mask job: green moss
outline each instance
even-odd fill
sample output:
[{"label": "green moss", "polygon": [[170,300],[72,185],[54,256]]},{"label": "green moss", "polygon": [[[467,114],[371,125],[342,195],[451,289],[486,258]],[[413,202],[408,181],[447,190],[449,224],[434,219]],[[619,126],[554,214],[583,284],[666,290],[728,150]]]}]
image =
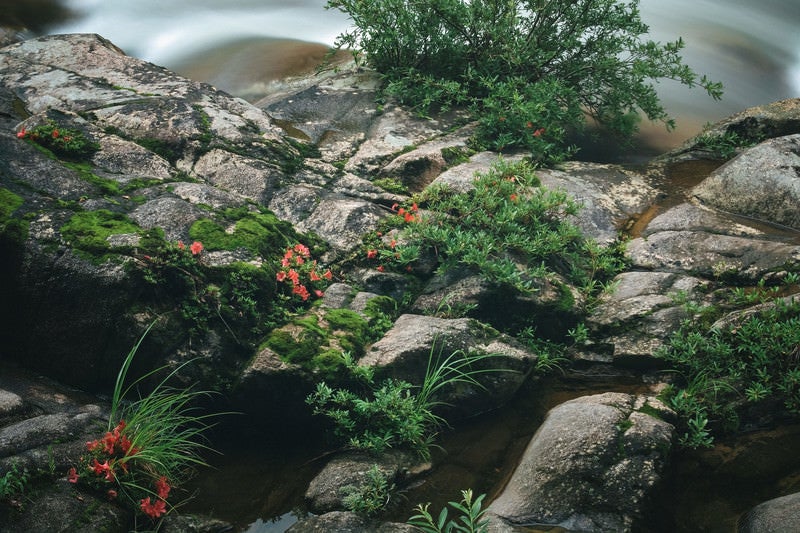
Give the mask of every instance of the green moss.
[{"label": "green moss", "polygon": [[470,156],[475,152],[465,147],[452,146],[450,147],[441,148],[441,154],[443,158],[448,166],[454,166],[468,161]]},{"label": "green moss", "polygon": [[409,194],[409,189],[399,179],[395,178],[380,178],[373,180],[373,184],[379,187],[388,192],[396,194],[407,195]]},{"label": "green moss", "polygon": [[182,156],[186,143],[183,139],[179,141],[172,142],[154,138],[137,138],[132,141],[136,143],[150,151],[160,156],[173,164]]},{"label": "green moss", "polygon": [[140,227],[124,215],[105,210],[97,210],[95,211],[83,211],[75,213],[60,229],[62,235],[74,248],[87,253],[97,258],[102,258],[110,249],[107,239],[112,235],[138,233],[141,229]]},{"label": "green moss", "polygon": [[298,236],[290,224],[279,219],[272,213],[265,210],[260,212],[252,212],[244,208],[226,212],[222,215],[229,220],[235,220],[232,232],[227,231],[225,227],[210,219],[201,219],[195,222],[190,229],[190,235],[192,239],[202,241],[207,250],[233,250],[239,248],[244,248],[266,257],[275,256],[283,253],[283,249],[291,242],[298,240]]},{"label": "green moss", "polygon": [[319,335],[310,330],[302,330],[296,337],[283,328],[272,332],[266,341],[266,345],[285,360],[292,363],[301,364],[309,362],[317,355],[322,339]]},{"label": "green moss", "polygon": [[642,413],[650,416],[657,419],[661,420],[663,419],[662,412],[658,410],[649,404],[645,403],[642,407],[637,410]]},{"label": "green moss", "polygon": [[0,239],[18,244],[22,243],[27,239],[29,223],[26,219],[12,217],[13,213],[23,205],[24,199],[6,188],[0,188]]}]

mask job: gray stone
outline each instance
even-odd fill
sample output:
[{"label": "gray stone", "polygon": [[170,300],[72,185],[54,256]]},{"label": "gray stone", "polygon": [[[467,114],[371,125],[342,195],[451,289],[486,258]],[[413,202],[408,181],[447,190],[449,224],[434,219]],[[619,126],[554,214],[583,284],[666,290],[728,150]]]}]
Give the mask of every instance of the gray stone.
[{"label": "gray stone", "polygon": [[776,498],[760,504],[741,517],[738,527],[738,533],[788,533],[800,531],[800,493],[794,493],[782,497]]},{"label": "gray stone", "polygon": [[693,194],[706,204],[728,212],[794,228],[800,230],[800,211],[797,207],[800,202],[800,134],[768,140],[748,149],[715,171],[699,185],[693,189]]},{"label": "gray stone", "polygon": [[674,436],[673,425],[636,410],[645,404],[645,399],[622,393],[607,393],[571,400],[553,408],[530,442],[517,468],[501,494],[488,508],[495,531],[510,531],[508,524],[558,525],[569,530],[584,531],[629,531],[634,519],[641,516],[643,501],[660,480]]}]

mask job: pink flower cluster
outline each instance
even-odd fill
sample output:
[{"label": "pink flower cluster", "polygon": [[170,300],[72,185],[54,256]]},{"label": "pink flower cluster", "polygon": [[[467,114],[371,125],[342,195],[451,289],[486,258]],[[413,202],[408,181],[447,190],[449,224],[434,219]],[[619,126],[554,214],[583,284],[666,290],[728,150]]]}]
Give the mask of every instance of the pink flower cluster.
[{"label": "pink flower cluster", "polygon": [[304,245],[299,243],[287,248],[281,260],[281,267],[276,275],[277,282],[285,283],[291,287],[291,293],[297,296],[303,301],[307,301],[311,296],[312,292],[318,298],[323,296],[323,291],[318,287],[330,281],[333,276],[331,270],[326,270],[321,276],[317,271],[317,260],[311,260],[310,250]]}]

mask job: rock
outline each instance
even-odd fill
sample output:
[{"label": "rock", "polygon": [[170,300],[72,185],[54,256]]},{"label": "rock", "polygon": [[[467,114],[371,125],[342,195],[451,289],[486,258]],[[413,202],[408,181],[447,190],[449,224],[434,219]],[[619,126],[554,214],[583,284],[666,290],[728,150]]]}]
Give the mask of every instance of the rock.
[{"label": "rock", "polygon": [[800,492],[773,499],[756,506],[741,517],[738,527],[738,533],[749,533],[788,532],[800,530]]},{"label": "rock", "polygon": [[416,463],[415,458],[407,453],[391,451],[379,456],[356,452],[351,452],[339,455],[327,463],[324,467],[310,483],[305,495],[305,499],[311,512],[315,514],[321,514],[338,510],[346,510],[343,500],[346,493],[346,487],[359,487],[367,483],[367,474],[375,465],[387,479],[388,483],[392,485],[408,478],[408,472]]},{"label": "rock", "polygon": [[93,533],[100,531],[111,533],[124,533],[130,530],[131,517],[130,513],[94,494],[79,492],[64,479],[42,488],[36,498],[25,504],[25,512],[6,524],[0,523],[0,528],[4,531],[15,531],[59,533]]},{"label": "rock", "polygon": [[617,166],[592,163],[567,162],[556,170],[537,170],[536,174],[543,186],[555,190],[562,190],[582,206],[575,218],[575,223],[587,237],[593,238],[602,244],[607,244],[617,239],[620,222],[631,218],[635,215],[644,212],[654,201],[658,195],[658,191],[646,182],[643,176]]},{"label": "rock", "polygon": [[683,307],[684,302],[695,300],[707,283],[698,278],[673,273],[633,271],[620,274],[612,281],[613,289],[601,295],[586,320],[586,325],[592,330],[595,341],[591,348],[596,352],[604,352],[610,355],[605,361],[642,367],[655,364],[652,358],[653,353],[666,342],[670,334],[679,328],[682,320],[689,316]]},{"label": "rock", "polygon": [[422,384],[429,364],[435,364],[459,353],[490,357],[476,363],[474,368],[492,370],[475,376],[482,388],[464,384],[443,390],[441,400],[451,405],[456,416],[473,415],[477,412],[501,405],[514,395],[527,376],[536,360],[536,355],[521,348],[512,340],[472,319],[447,319],[418,315],[404,314],[399,317],[392,328],[378,341],[371,346],[364,357],[359,360],[360,365],[374,366],[390,376],[417,384]]},{"label": "rock", "polygon": [[707,149],[705,139],[725,136],[727,134],[734,134],[746,143],[756,143],[767,139],[800,133],[800,98],[792,98],[753,107],[719,121],[700,134],[689,139],[680,146],[657,159],[661,161],[676,161],[698,159],[715,158],[718,157]]},{"label": "rock", "polygon": [[286,533],[327,533],[331,532],[344,533],[416,533],[418,529],[407,524],[387,522],[388,523],[371,522],[351,512],[335,511],[318,516],[314,516],[296,523],[286,530]]},{"label": "rock", "polygon": [[731,213],[793,228],[800,229],[800,211],[796,208],[800,200],[800,133],[768,140],[745,151],[715,171],[692,191],[698,199],[708,205]]},{"label": "rock", "polygon": [[571,400],[553,408],[530,442],[518,466],[502,493],[488,508],[494,531],[509,530],[509,524],[520,524],[558,526],[575,531],[630,531],[634,520],[640,516],[647,496],[660,480],[674,437],[674,426],[649,414],[650,410],[642,407],[656,400],[619,393],[607,393]]}]

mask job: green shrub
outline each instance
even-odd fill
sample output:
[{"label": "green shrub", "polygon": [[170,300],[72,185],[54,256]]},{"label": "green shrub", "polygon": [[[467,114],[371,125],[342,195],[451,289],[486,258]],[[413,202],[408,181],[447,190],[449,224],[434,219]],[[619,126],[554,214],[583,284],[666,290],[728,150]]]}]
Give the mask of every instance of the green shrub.
[{"label": "green shrub", "polygon": [[[663,44],[642,38],[649,29],[641,20],[637,0],[622,2],[615,0],[439,0],[366,2],[359,0],[329,0],[326,7],[341,10],[353,19],[353,28],[338,36],[336,46],[349,49],[386,77],[389,93],[424,112],[436,107],[469,106],[482,123],[478,141],[498,146],[529,148],[535,159],[546,162],[568,156],[572,149],[563,146],[563,131],[584,126],[585,115],[624,137],[636,132],[639,115],[674,126],[659,100],[653,83],[661,79],[672,79],[690,87],[701,86],[714,98],[721,97],[722,85],[699,76],[683,62],[680,53],[684,45],[681,39]],[[505,123],[496,123],[501,111],[507,114]],[[531,133],[541,130],[539,137],[531,138]]]},{"label": "green shrub", "polygon": [[800,301],[777,301],[728,325],[709,329],[696,321],[688,322],[670,338],[668,345],[656,354],[683,375],[683,381],[670,387],[664,395],[668,403],[683,419],[685,426],[680,442],[688,447],[707,446],[713,442],[712,430],[718,432],[738,429],[740,415],[749,408],[769,401],[780,403],[791,414],[800,415]]},{"label": "green shrub", "polygon": [[421,386],[417,387],[406,381],[391,378],[375,384],[373,369],[358,366],[350,357],[345,360],[351,372],[351,378],[358,386],[356,391],[346,388],[333,389],[323,381],[318,383],[315,391],[306,398],[306,403],[312,406],[314,414],[324,415],[333,421],[335,434],[347,442],[350,447],[379,454],[390,448],[405,448],[414,451],[424,460],[428,460],[438,429],[445,421],[433,411],[443,403],[436,399],[436,394],[444,388],[461,383],[481,387],[475,377],[480,374],[497,371],[493,369],[481,369],[474,366],[482,361],[495,356],[491,354],[473,355],[456,352],[441,360],[431,352],[425,378]]},{"label": "green shrub", "polygon": [[[466,193],[454,193],[445,188],[429,188],[420,197],[420,202],[428,209],[418,222],[408,225],[401,240],[405,245],[436,250],[443,270],[457,266],[466,266],[474,269],[490,282],[524,293],[535,292],[542,279],[548,279],[560,286],[559,276],[567,279],[591,295],[602,289],[604,283],[624,267],[621,251],[615,247],[603,247],[584,237],[579,229],[566,218],[578,212],[579,206],[562,191],[550,190],[540,186],[531,166],[525,163],[509,163],[501,160],[485,174],[478,174],[473,183],[474,189]],[[566,291],[564,305],[571,304]]]}]

